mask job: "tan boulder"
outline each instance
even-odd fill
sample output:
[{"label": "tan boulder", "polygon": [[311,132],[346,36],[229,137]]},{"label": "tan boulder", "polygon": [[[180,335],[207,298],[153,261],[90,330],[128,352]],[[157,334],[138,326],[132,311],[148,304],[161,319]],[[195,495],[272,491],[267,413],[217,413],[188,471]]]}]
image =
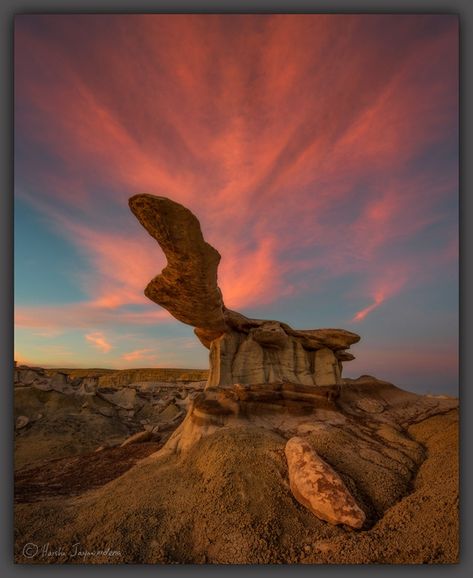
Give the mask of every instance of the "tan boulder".
[{"label": "tan boulder", "polygon": [[335,353],[337,359],[342,362],[345,361],[351,361],[355,359],[355,356],[352,354],[343,350],[337,350]]},{"label": "tan boulder", "polygon": [[251,330],[250,332],[254,341],[258,342],[262,346],[264,347],[280,349],[286,346],[289,339],[289,337],[279,323],[270,321],[265,323],[258,327]]},{"label": "tan boulder", "polygon": [[324,346],[334,350],[343,350],[348,348],[353,344],[359,342],[360,336],[352,332],[343,329],[323,328],[325,329],[301,330],[293,330],[299,335],[303,335],[309,338],[315,339],[321,342]]},{"label": "tan boulder", "polygon": [[286,443],[285,452],[288,465],[290,486],[293,494],[297,501],[307,508],[319,518],[332,524],[343,524],[357,529],[361,528],[365,520],[365,514],[358,505],[340,477],[329,464],[324,461],[311,447],[308,442],[299,437],[293,437]]}]

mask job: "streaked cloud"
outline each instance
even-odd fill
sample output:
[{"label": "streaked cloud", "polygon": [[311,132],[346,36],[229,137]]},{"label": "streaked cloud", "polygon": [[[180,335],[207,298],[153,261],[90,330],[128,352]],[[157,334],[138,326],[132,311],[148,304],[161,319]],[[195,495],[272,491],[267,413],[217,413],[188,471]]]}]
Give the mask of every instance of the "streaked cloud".
[{"label": "streaked cloud", "polygon": [[108,353],[112,349],[112,345],[109,343],[103,333],[98,331],[85,335],[85,339],[98,349],[104,353]]},{"label": "streaked cloud", "polygon": [[167,311],[150,306],[140,311],[132,311],[125,308],[112,308],[90,303],[71,303],[73,304],[51,305],[19,306],[15,307],[15,323],[16,327],[43,329],[42,333],[59,334],[65,330],[77,328],[85,328],[97,325],[105,326],[154,325],[171,322],[171,317]]},{"label": "streaked cloud", "polygon": [[136,350],[123,354],[122,357],[125,361],[130,362],[142,360],[151,361],[157,361],[158,357],[155,351],[149,348],[142,349]]},{"label": "streaked cloud", "polygon": [[[458,22],[456,17],[423,15],[94,15],[20,16],[15,37],[15,114],[16,144],[15,193],[42,214],[49,226],[75,245],[89,265],[76,273],[87,301],[54,307],[17,304],[17,324],[42,332],[74,327],[114,328],[117,333],[130,326],[169,325],[169,316],[142,296],[144,287],[166,264],[160,249],[128,212],[127,198],[140,191],[167,196],[185,204],[199,217],[206,239],[222,253],[219,280],[227,305],[235,309],[263,309],[272,304],[283,304],[313,295],[315,320],[319,293],[329,286],[338,287],[340,300],[350,308],[345,320],[369,332],[369,323],[379,320],[389,302],[424,285],[428,291],[442,271],[453,269],[458,260],[455,217],[458,189]],[[141,349],[131,344],[130,353]]]}]

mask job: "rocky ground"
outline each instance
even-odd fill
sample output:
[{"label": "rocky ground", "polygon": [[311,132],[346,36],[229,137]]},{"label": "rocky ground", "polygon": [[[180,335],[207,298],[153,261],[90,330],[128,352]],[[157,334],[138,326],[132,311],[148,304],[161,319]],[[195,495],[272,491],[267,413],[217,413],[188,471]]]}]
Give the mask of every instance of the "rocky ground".
[{"label": "rocky ground", "polygon": [[[415,395],[368,376],[344,381],[341,395],[335,399],[321,390],[286,384],[203,389],[204,382],[180,381],[171,382],[114,380],[111,373],[101,385],[99,375],[75,376],[28,368],[17,368],[15,398],[16,423],[15,556],[19,563],[303,563],[315,564],[424,563],[456,563],[458,557],[458,399]],[[302,482],[307,474],[307,463],[290,459],[289,448],[297,449],[302,443],[323,477],[319,486],[319,504],[304,503]],[[361,512],[355,529],[348,518],[328,522],[323,519],[327,501],[334,500],[328,479],[336,479],[337,500],[345,492]],[[319,516],[310,509],[319,507]]]},{"label": "rocky ground", "polygon": [[[15,468],[31,467],[47,460],[90,452],[103,445],[112,447],[121,444],[128,436],[143,430],[152,431],[152,441],[164,441],[182,420],[192,399],[203,389],[207,372],[196,370],[191,373],[187,370],[133,370],[119,371],[95,370],[50,370],[21,366],[15,369]],[[163,381],[171,378],[175,381]]]}]

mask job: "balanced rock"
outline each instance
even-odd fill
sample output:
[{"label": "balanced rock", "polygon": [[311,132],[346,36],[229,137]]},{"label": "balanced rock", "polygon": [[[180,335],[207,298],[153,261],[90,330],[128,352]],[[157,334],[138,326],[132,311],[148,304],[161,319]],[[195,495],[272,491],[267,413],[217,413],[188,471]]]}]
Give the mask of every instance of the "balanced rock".
[{"label": "balanced rock", "polygon": [[332,524],[342,524],[355,528],[361,528],[365,520],[365,514],[358,505],[338,474],[317,454],[305,440],[299,437],[293,437],[286,443],[285,452],[288,465],[290,486],[292,492],[297,501],[307,508],[319,518]]},{"label": "balanced rock", "polygon": [[159,243],[167,259],[167,265],[160,274],[150,281],[145,290],[145,296],[169,311],[176,319],[194,327],[195,333],[204,346],[209,349],[210,369],[207,387],[231,386],[240,383],[253,384],[292,383],[311,386],[330,386],[337,393],[341,384],[342,362],[355,358],[345,351],[360,339],[358,335],[342,329],[297,330],[282,322],[271,320],[251,319],[226,307],[217,280],[217,269],[221,257],[217,250],[205,241],[198,220],[187,208],[169,199],[146,194],[138,194],[129,199],[130,209],[151,236]]}]

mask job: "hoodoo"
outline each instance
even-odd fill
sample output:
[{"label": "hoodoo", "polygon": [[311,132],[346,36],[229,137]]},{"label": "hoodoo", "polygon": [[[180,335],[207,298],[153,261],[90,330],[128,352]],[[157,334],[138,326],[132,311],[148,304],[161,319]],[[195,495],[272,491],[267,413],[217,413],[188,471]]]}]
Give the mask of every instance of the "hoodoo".
[{"label": "hoodoo", "polygon": [[337,393],[341,384],[342,362],[355,358],[346,350],[360,339],[358,335],[342,329],[297,330],[280,321],[252,319],[226,308],[217,280],[217,270],[221,257],[217,250],[205,241],[198,219],[188,208],[167,198],[146,194],[139,194],[130,198],[129,203],[131,210],[150,235],[159,243],[167,258],[167,266],[146,286],[145,293],[148,298],[168,310],[176,319],[195,328],[195,333],[204,346],[210,350],[210,372],[207,387],[228,386],[235,384],[294,384]]}]

